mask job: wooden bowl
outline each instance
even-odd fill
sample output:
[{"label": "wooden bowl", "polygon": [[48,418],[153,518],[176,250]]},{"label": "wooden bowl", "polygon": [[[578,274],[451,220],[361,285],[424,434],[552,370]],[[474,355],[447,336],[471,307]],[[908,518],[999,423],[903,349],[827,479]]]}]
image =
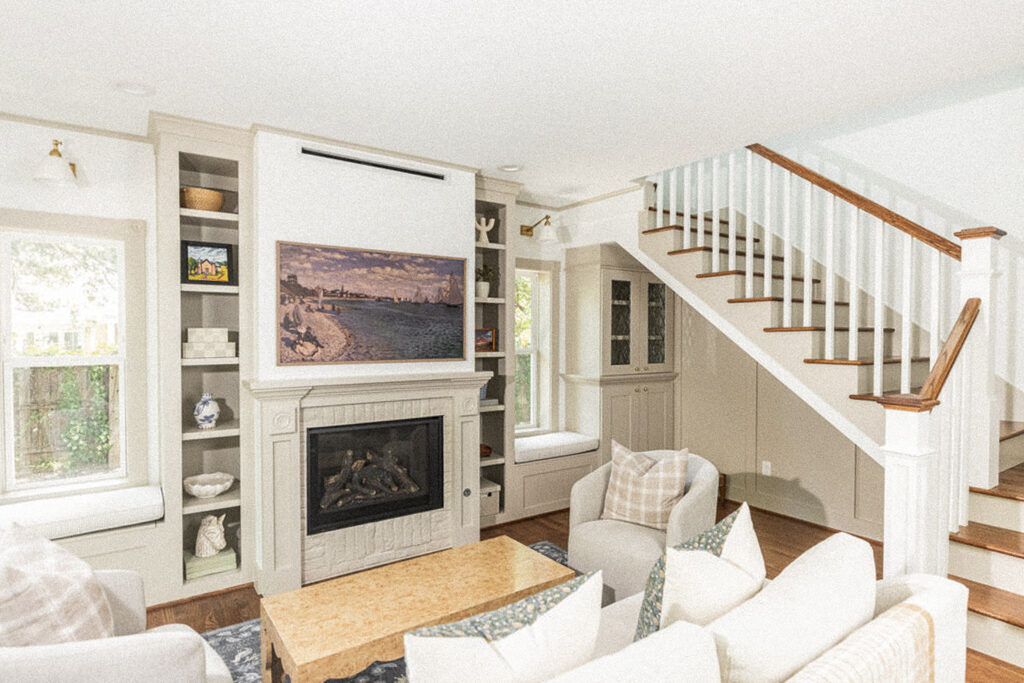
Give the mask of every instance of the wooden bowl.
[{"label": "wooden bowl", "polygon": [[195,187],[182,187],[180,190],[180,203],[183,208],[208,211],[219,211],[222,207],[225,200],[224,193],[219,191],[205,188]]}]

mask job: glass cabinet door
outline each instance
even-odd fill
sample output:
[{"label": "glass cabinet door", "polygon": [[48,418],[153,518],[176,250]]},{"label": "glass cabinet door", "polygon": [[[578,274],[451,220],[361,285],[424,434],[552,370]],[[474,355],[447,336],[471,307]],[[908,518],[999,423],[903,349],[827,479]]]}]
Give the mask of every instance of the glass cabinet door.
[{"label": "glass cabinet door", "polygon": [[666,288],[664,284],[655,282],[647,282],[647,328],[646,332],[647,342],[647,364],[662,364],[666,362]]},{"label": "glass cabinet door", "polygon": [[611,279],[610,319],[611,323],[610,340],[610,365],[615,366],[628,366],[631,362],[631,329],[632,307],[631,303],[632,281],[626,280]]}]

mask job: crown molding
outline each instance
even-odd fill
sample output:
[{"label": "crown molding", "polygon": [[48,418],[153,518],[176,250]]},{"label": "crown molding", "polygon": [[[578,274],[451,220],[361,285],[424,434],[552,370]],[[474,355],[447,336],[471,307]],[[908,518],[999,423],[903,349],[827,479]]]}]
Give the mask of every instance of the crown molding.
[{"label": "crown molding", "polygon": [[92,135],[112,138],[148,144],[152,144],[151,139],[147,136],[133,134],[58,121],[21,115],[0,111],[0,119],[13,122],[50,128],[57,128]]}]

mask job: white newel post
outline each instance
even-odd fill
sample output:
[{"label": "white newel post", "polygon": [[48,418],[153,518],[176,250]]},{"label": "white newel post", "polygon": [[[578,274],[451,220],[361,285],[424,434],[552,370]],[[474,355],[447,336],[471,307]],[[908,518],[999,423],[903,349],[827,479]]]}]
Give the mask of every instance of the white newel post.
[{"label": "white newel post", "polygon": [[995,356],[994,337],[995,283],[997,276],[995,247],[998,240],[1007,233],[992,226],[964,230],[954,234],[962,241],[962,256],[960,274],[960,304],[975,296],[981,300],[978,316],[967,342],[971,352],[966,356],[970,365],[965,367],[964,381],[968,383],[964,420],[965,442],[971,445],[966,454],[968,482],[972,486],[988,489],[997,485],[999,476],[998,425],[1000,412],[999,399],[996,389],[994,367]]},{"label": "white newel post", "polygon": [[903,408],[886,406],[885,443],[883,447],[885,480],[883,575],[889,577],[913,573],[946,574],[946,553],[940,551],[941,544],[949,542],[946,524],[948,504],[948,489],[939,484],[938,451],[931,443],[929,423],[931,416],[930,408],[919,412]]}]

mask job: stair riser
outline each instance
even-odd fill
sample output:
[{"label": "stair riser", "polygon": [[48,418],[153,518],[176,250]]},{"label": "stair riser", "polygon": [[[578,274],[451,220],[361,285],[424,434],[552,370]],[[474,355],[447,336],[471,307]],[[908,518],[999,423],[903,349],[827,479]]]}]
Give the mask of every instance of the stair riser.
[{"label": "stair riser", "polygon": [[973,612],[968,612],[967,619],[967,647],[1018,666],[1024,667],[1024,630],[1014,625]]},{"label": "stair riser", "polygon": [[[703,272],[714,272],[713,254],[709,252],[703,252]],[[784,275],[784,263],[773,259],[772,271],[774,275]],[[728,253],[719,253],[720,260],[718,270],[729,270]],[[754,269],[758,272],[764,272],[764,265],[765,261],[763,257],[755,255],[754,260]],[[746,267],[746,256],[737,256],[735,269],[745,271]],[[793,277],[801,277],[802,267],[794,263]],[[803,282],[793,282],[794,293],[802,292]]]},{"label": "stair riser", "polygon": [[1000,442],[1000,461],[999,465],[1001,471],[1011,468],[1024,462],[1024,435],[1017,436]]},{"label": "stair riser", "polygon": [[[746,296],[745,281],[745,276],[738,276],[734,278],[735,283],[734,292],[732,298],[742,298]],[[769,296],[780,297],[784,296],[784,281],[780,279],[773,279]],[[760,297],[765,296],[764,291],[764,278],[755,276],[753,280],[753,297]],[[803,282],[798,282],[794,281],[792,284],[792,295],[794,298],[803,296]],[[812,283],[812,298],[822,298],[823,292],[820,283]]]},{"label": "stair riser", "polygon": [[962,543],[950,541],[948,573],[1004,590],[1024,595],[1024,559],[972,546]]},{"label": "stair riser", "polygon": [[[824,304],[811,304],[811,326],[824,326],[826,321],[826,308]],[[771,317],[769,326],[780,327],[784,324],[783,316],[784,302],[771,302]],[[792,303],[792,326],[805,326],[804,317],[804,303]],[[835,306],[835,326],[848,326],[850,306]],[[794,292],[794,297],[803,297],[802,284],[799,292]]]},{"label": "stair riser", "polygon": [[[672,237],[672,249],[692,248],[698,246],[697,241],[698,236],[696,232],[691,232],[689,238],[689,244],[684,247],[684,232],[680,230],[675,231],[671,231]],[[719,235],[719,245],[720,249],[728,249],[728,234],[723,225],[723,230]],[[737,251],[746,251],[746,239],[744,235],[737,235],[736,243],[737,245]],[[703,245],[710,246],[713,242],[713,236],[705,233]],[[755,252],[759,251],[760,241],[755,244]],[[727,258],[727,254],[722,254],[723,258]]]},{"label": "stair riser", "polygon": [[990,525],[1024,533],[1024,501],[1013,500],[1005,498],[978,493],[971,492],[969,499],[969,521]]},{"label": "stair riser", "polygon": [[[857,359],[868,360],[873,359],[874,349],[874,331],[862,331],[857,333],[858,339]],[[851,332],[835,332],[835,357],[840,358],[848,358]],[[825,349],[827,336],[825,332],[812,332],[810,357],[817,358],[825,357]],[[893,341],[894,333],[883,333],[883,357],[893,356]]]},{"label": "stair riser", "polygon": [[[900,389],[900,365],[895,363],[886,363],[883,367],[883,391],[895,391]],[[850,393],[871,393],[873,389],[873,366],[862,366],[857,368],[858,373],[857,390]],[[911,387],[923,385],[930,369],[926,361],[911,362]],[[841,356],[837,352],[837,358]]]}]

